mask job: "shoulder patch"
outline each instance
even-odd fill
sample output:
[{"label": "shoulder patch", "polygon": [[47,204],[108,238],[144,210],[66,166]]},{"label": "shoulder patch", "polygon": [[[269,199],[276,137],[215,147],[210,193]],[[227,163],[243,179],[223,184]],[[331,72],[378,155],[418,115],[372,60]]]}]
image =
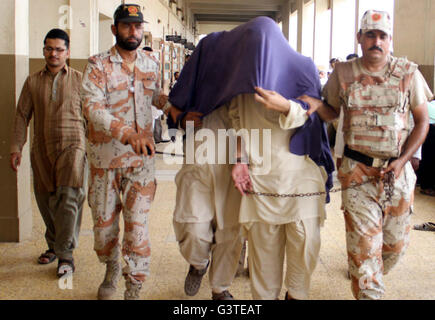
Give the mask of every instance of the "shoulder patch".
[{"label": "shoulder patch", "polygon": [[143,60],[149,60],[153,61],[156,65],[157,68],[159,66],[159,62],[154,55],[153,52],[144,51],[140,51],[139,54],[142,55]]},{"label": "shoulder patch", "polygon": [[97,58],[96,56],[92,56],[88,58],[88,62],[94,64],[98,63],[97,62]]},{"label": "shoulder patch", "polygon": [[106,50],[108,51],[102,52],[100,53],[95,55],[88,58],[88,62],[95,64],[98,60],[102,60],[110,56],[110,50]]},{"label": "shoulder patch", "polygon": [[400,74],[404,75],[413,73],[417,70],[418,66],[418,65],[413,62],[409,61],[406,57],[402,57],[396,58],[397,57],[392,57],[392,62],[393,74]]}]

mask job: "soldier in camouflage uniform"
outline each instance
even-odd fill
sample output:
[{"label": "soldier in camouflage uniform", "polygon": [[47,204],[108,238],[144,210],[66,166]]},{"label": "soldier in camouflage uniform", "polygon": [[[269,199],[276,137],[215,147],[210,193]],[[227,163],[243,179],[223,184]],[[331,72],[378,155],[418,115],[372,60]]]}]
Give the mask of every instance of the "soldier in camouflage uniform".
[{"label": "soldier in camouflage uniform", "polygon": [[119,239],[119,217],[122,210],[125,224],[122,255],[127,265],[122,270],[126,281],[125,299],[137,299],[142,283],[149,274],[150,256],[150,243],[148,231],[148,215],[156,187],[154,172],[154,148],[151,103],[162,109],[168,98],[160,93],[158,61],[145,51],[137,49],[143,39],[143,16],[138,5],[120,5],[116,11],[114,17],[115,23],[111,29],[117,40],[116,45],[108,51],[89,58],[82,85],[82,95],[84,115],[88,122],[88,153],[91,166],[90,173],[89,204],[92,210],[94,224],[95,250],[100,261],[107,265],[106,276],[98,291],[98,299],[108,299],[114,295],[121,272],[119,258],[120,252]]},{"label": "soldier in camouflage uniform", "polygon": [[[343,160],[338,176],[343,188],[367,182],[359,186],[347,189],[342,192],[342,199],[344,211],[349,268],[352,292],[356,299],[380,299],[384,293],[383,275],[390,271],[404,253],[409,242],[410,220],[416,178],[409,160],[423,142],[428,130],[428,117],[426,103],[431,93],[416,64],[405,59],[391,56],[389,52],[392,31],[390,18],[387,12],[369,10],[364,15],[361,22],[361,29],[357,35],[363,54],[362,58],[338,64],[329,79],[323,91],[324,102],[308,97],[303,98],[326,122],[336,117],[342,104],[344,113],[343,131],[346,146]],[[409,119],[411,112],[416,126],[411,130]]]}]

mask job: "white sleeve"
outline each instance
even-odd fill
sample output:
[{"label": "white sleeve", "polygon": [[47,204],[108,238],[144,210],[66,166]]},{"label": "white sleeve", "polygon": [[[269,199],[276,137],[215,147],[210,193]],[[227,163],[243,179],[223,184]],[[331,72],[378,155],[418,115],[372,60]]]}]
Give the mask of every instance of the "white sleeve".
[{"label": "white sleeve", "polygon": [[423,103],[432,99],[433,95],[425,79],[419,70],[416,70],[411,80],[410,87],[410,103],[411,111],[415,107]]},{"label": "white sleeve", "polygon": [[420,146],[416,151],[412,157],[415,158],[419,159],[420,161],[422,158],[421,154],[422,152],[422,145],[420,145]]},{"label": "white sleeve", "polygon": [[280,115],[279,120],[280,127],[285,130],[296,128],[303,126],[307,119],[308,119],[307,110],[303,109],[303,107],[298,103],[294,101],[290,100],[289,99],[290,105],[290,109],[287,116],[283,114]]}]

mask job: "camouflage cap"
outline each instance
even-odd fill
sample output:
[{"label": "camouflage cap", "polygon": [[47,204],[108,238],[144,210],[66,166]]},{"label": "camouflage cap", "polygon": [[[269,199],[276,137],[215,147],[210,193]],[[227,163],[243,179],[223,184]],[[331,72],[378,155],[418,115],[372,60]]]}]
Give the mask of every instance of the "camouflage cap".
[{"label": "camouflage cap", "polygon": [[392,34],[392,26],[390,17],[389,13],[384,11],[368,10],[364,14],[361,20],[361,29],[363,33],[365,33],[371,30],[380,30],[391,36]]}]

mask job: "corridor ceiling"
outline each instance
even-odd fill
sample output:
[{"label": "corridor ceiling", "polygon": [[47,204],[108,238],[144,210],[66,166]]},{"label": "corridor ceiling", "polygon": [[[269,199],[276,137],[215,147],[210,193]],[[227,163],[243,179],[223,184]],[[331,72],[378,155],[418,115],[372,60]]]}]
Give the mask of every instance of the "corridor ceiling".
[{"label": "corridor ceiling", "polygon": [[200,23],[203,22],[239,22],[243,23],[249,21],[249,20],[258,16],[268,16],[275,20],[276,19],[282,5],[289,0],[186,0],[186,6],[191,9],[196,21]]}]

